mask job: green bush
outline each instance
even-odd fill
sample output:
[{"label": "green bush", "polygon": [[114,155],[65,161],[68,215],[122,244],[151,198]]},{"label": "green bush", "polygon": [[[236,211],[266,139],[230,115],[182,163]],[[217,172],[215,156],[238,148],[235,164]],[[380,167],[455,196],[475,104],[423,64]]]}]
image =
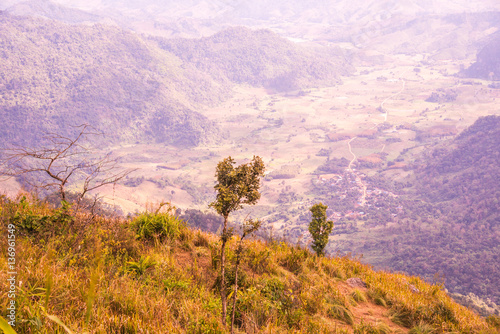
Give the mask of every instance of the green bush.
[{"label": "green bush", "polygon": [[[234,267],[226,266],[225,273],[225,280],[227,289],[232,291],[233,287],[235,283],[236,276],[236,272]],[[240,289],[245,289],[248,285],[248,280],[247,273],[240,268],[238,270],[238,285]],[[213,285],[212,284],[212,289],[216,291],[220,291],[221,276],[219,272],[218,274]]]},{"label": "green bush", "polygon": [[168,292],[176,290],[184,290],[184,291],[188,289],[191,283],[189,281],[185,280],[178,280],[174,278],[168,278],[165,280],[163,280],[163,284],[164,290]]},{"label": "green bush", "polygon": [[290,247],[290,251],[286,253],[285,257],[280,261],[280,264],[292,272],[292,273],[297,274],[301,271],[303,264],[310,254],[307,250],[297,247]]},{"label": "green bush", "polygon": [[144,274],[149,268],[153,268],[156,264],[156,262],[149,257],[151,256],[147,256],[145,257],[141,257],[139,261],[138,262],[130,261],[126,263],[126,272],[133,273],[137,276],[140,276]]},{"label": "green bush", "polygon": [[271,251],[268,249],[261,250],[257,250],[249,249],[248,252],[249,254],[248,259],[248,263],[251,269],[258,274],[268,273],[272,272],[272,268]]},{"label": "green bush", "polygon": [[137,238],[141,239],[150,240],[157,239],[162,242],[166,238],[173,240],[177,239],[182,234],[183,230],[187,229],[185,222],[170,213],[159,213],[155,214],[147,212],[139,215],[132,221],[131,226],[134,231],[135,231]]},{"label": "green bush", "polygon": [[303,326],[304,318],[305,318],[305,314],[304,310],[300,309],[296,309],[286,313],[286,322],[289,327],[290,328],[297,329],[301,329],[301,326]]},{"label": "green bush", "polygon": [[262,290],[262,294],[268,298],[273,301],[279,301],[282,299],[284,292],[285,287],[284,283],[277,278],[273,277],[266,280],[264,288]]},{"label": "green bush", "polygon": [[67,230],[68,226],[73,222],[73,218],[69,211],[71,205],[63,200],[61,208],[49,214],[40,214],[36,211],[44,211],[35,204],[30,204],[24,195],[20,200],[15,213],[10,221],[13,224],[24,234],[34,236],[47,236],[60,235]]},{"label": "green bush", "polygon": [[486,322],[490,325],[500,330],[500,316],[496,315],[491,315],[486,318]]},{"label": "green bush", "polygon": [[192,334],[223,334],[224,332],[219,322],[215,320],[211,319],[211,320],[200,319],[190,324],[187,333]]},{"label": "green bush", "polygon": [[257,331],[271,321],[278,319],[278,309],[275,303],[274,303],[261,294],[261,290],[254,287],[243,290],[241,295],[238,299],[237,308],[238,312],[237,315],[241,318],[235,323],[245,324],[245,323],[249,325],[249,327],[253,328]]}]

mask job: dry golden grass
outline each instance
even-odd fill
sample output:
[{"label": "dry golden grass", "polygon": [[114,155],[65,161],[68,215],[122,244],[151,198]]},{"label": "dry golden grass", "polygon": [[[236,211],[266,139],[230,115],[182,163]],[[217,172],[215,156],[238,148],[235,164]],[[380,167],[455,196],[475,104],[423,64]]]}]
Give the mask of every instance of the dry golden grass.
[{"label": "dry golden grass", "polygon": [[[220,322],[221,305],[216,283],[218,274],[219,238],[211,234],[192,230],[168,213],[145,213],[131,220],[92,218],[85,214],[74,215],[63,209],[56,210],[44,204],[26,200],[2,198],[0,204],[2,224],[1,233],[5,236],[7,223],[16,223],[16,254],[18,263],[17,318],[16,333],[64,333],[65,329],[49,316],[56,316],[75,333],[226,333]],[[374,271],[369,267],[347,257],[318,257],[306,249],[273,240],[264,241],[250,240],[245,243],[246,252],[241,267],[236,315],[237,333],[404,333],[429,328],[435,332],[496,333],[498,329],[467,309],[453,302],[439,286],[428,284],[416,277]],[[0,296],[6,301],[7,281],[6,237],[0,240]],[[355,276],[366,282],[368,288],[351,288],[344,280]],[[230,264],[234,260],[237,237],[232,238],[226,255]],[[229,264],[227,281],[232,285],[234,272]],[[6,314],[6,302],[1,303],[1,313]],[[153,228],[145,228],[146,224],[153,224]]]}]

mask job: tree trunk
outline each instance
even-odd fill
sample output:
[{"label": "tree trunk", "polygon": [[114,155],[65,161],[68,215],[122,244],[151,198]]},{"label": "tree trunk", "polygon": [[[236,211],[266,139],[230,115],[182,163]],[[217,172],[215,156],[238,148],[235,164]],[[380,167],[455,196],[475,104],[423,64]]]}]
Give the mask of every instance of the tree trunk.
[{"label": "tree trunk", "polygon": [[224,217],[224,225],[221,238],[222,242],[221,249],[221,277],[220,290],[222,307],[222,311],[221,318],[224,328],[226,328],[226,324],[227,302],[226,296],[225,275],[225,248],[227,240],[227,223],[228,217]]},{"label": "tree trunk", "polygon": [[244,234],[243,236],[240,240],[240,244],[237,251],[237,256],[235,268],[235,286],[233,294],[232,317],[231,315],[231,326],[230,333],[233,334],[234,321],[235,317],[235,311],[236,303],[238,288],[238,272],[241,256],[241,254],[243,250],[242,246],[242,242],[244,237]]}]

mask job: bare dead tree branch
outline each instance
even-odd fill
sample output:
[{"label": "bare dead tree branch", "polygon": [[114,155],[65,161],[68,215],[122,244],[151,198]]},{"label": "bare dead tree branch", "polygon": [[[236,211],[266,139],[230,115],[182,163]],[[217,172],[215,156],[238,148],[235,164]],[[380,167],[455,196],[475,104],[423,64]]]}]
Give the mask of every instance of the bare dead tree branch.
[{"label": "bare dead tree branch", "polygon": [[65,136],[55,133],[46,133],[43,139],[44,145],[39,147],[31,147],[15,146],[2,150],[0,165],[0,176],[9,177],[24,177],[23,182],[38,190],[56,190],[63,201],[67,200],[68,187],[80,189],[76,191],[78,203],[90,192],[106,185],[116,184],[136,169],[120,170],[117,160],[109,153],[102,157],[96,157],[91,147],[84,145],[90,136],[100,136],[103,134],[87,124],[74,127],[77,131],[74,137]]}]

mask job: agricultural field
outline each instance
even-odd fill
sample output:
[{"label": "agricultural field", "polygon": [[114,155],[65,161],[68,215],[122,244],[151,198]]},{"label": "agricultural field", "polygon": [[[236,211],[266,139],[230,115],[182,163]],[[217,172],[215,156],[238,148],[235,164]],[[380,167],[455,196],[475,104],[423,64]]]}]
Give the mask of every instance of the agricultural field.
[{"label": "agricultural field", "polygon": [[[306,213],[311,204],[319,200],[313,190],[313,180],[331,177],[330,173],[317,170],[329,159],[346,159],[351,163],[349,172],[361,177],[372,175],[389,164],[394,167],[385,172],[392,179],[405,179],[409,174],[403,167],[412,161],[414,155],[426,149],[426,145],[454,136],[481,116],[499,113],[495,108],[496,91],[487,87],[487,82],[460,79],[451,75],[467,64],[427,61],[421,56],[412,57],[399,55],[390,64],[379,68],[358,68],[357,75],[343,78],[343,84],[334,87],[320,88],[284,94],[273,93],[264,89],[241,85],[237,87],[234,97],[218,106],[199,111],[207,117],[217,122],[226,135],[225,139],[215,145],[184,149],[158,145],[132,145],[112,148],[124,167],[138,169],[125,184],[107,188],[105,192],[107,201],[121,206],[124,213],[138,210],[149,202],[168,200],[180,208],[196,208],[205,210],[213,196],[214,173],[217,162],[229,155],[241,162],[257,154],[265,160],[267,176],[263,184],[263,195],[258,205],[248,210],[263,213],[277,231],[293,226],[300,215]],[[458,95],[452,102],[425,102],[435,91],[452,90]],[[423,136],[422,141],[416,141],[417,136]],[[362,192],[363,181],[358,184]]]}]

